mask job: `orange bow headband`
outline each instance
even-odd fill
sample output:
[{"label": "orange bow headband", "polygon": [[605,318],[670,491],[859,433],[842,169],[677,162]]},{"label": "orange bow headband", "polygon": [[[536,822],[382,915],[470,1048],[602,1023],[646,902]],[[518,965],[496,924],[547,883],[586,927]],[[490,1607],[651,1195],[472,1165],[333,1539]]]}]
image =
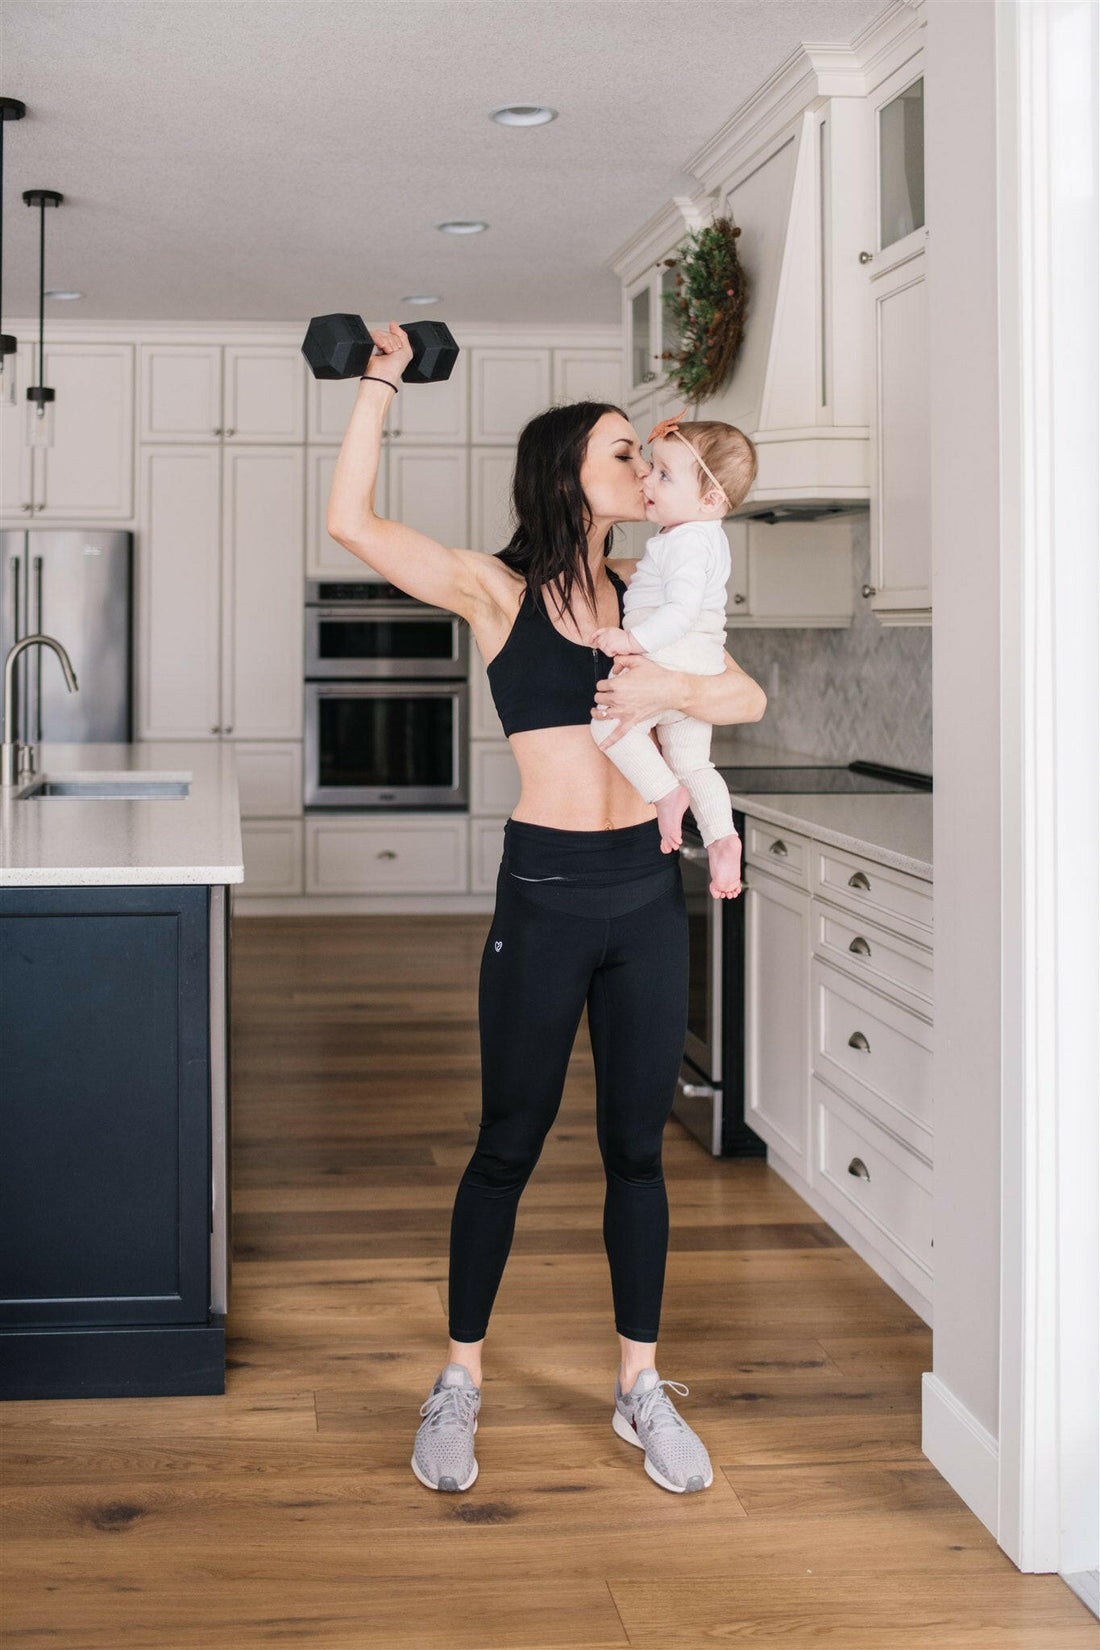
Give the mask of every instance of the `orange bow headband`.
[{"label": "orange bow headband", "polygon": [[651,444],[657,439],[665,439],[674,436],[681,440],[690,450],[705,474],[729,504],[728,495],[717,478],[708,467],[696,448],[680,431],[677,427],[690,408],[686,407],[679,414],[663,419],[656,424],[647,438],[647,443]]}]

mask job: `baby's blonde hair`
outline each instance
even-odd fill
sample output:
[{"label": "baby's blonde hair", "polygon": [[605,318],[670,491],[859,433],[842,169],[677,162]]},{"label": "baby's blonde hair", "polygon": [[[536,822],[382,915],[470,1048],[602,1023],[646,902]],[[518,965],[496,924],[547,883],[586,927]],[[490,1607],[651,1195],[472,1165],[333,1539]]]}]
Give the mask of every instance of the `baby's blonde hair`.
[{"label": "baby's blonde hair", "polygon": [[[677,427],[686,439],[695,447],[726,493],[729,511],[741,504],[753,485],[758,469],[756,448],[750,438],[736,427],[720,421],[681,422]],[[701,498],[713,484],[696,461],[694,466]]]}]

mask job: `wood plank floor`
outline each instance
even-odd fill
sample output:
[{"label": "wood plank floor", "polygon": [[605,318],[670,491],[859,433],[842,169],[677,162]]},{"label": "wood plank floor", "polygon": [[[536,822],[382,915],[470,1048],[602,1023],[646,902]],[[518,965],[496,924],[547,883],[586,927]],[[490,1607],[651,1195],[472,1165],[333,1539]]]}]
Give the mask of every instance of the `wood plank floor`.
[{"label": "wood plank floor", "polygon": [[931,1366],[930,1331],[766,1165],[712,1160],[673,1120],[665,1133],[671,1234],[658,1365],[691,1389],[677,1405],[707,1443],[716,1471],[711,1489],[682,1499],[660,1490],[609,1426],[617,1352],[601,1226],[603,1178],[596,1145],[587,1033],[580,1032],[560,1116],[524,1198],[487,1345],[477,1484],[463,1496],[440,1496],[420,1486],[408,1466],[418,1412],[445,1355],[447,1249],[451,1202],[479,1120],[476,983],[486,918],[239,919],[234,925],[234,1273],[225,1397],[4,1404],[5,1650],[247,1650],[276,1643],[330,1650],[576,1650],[747,1645],[762,1650],[1097,1650],[1098,1624],[1056,1576],[1021,1576],[920,1452],[920,1373]]}]

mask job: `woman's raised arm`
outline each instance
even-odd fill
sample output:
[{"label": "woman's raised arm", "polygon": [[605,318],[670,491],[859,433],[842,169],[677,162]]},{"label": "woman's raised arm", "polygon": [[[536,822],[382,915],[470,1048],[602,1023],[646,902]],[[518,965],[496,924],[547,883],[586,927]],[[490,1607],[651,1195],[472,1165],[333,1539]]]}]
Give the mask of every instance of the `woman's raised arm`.
[{"label": "woman's raised arm", "polygon": [[764,691],[733,659],[727,649],[725,669],[721,675],[695,675],[666,669],[640,655],[626,655],[616,659],[615,674],[596,684],[596,705],[607,705],[608,716],[618,718],[619,726],[602,742],[605,749],[638,722],[661,711],[675,709],[716,726],[760,721],[768,704]]},{"label": "woman's raised arm", "polygon": [[361,382],[336,466],[327,508],[326,528],[331,537],[384,578],[413,597],[470,618],[479,601],[478,567],[483,558],[470,549],[449,548],[410,527],[377,516],[373,508],[386,412],[399,379],[413,352],[404,331],[391,321],[389,331],[370,333],[380,353],[372,357],[367,372],[384,383]]}]

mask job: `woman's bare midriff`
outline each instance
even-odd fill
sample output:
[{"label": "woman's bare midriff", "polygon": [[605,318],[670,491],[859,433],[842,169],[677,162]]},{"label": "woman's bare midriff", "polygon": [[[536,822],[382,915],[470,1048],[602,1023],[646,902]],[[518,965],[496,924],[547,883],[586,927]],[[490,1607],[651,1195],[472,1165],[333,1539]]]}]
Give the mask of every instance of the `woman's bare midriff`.
[{"label": "woman's bare midriff", "polygon": [[566,726],[530,730],[512,735],[509,741],[521,773],[522,793],[512,812],[513,819],[565,830],[616,830],[656,818],[656,807],[644,801],[596,745],[588,726]]}]

